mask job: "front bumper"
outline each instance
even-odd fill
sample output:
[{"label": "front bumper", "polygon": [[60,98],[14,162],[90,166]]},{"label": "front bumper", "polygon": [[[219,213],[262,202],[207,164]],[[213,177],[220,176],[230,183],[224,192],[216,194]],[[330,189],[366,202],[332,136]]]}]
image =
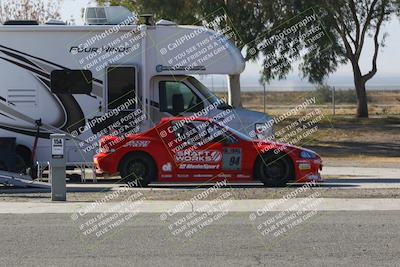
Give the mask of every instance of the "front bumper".
[{"label": "front bumper", "polygon": [[301,183],[314,181],[319,182],[323,181],[320,174],[319,171],[322,170],[322,162],[320,158],[316,159],[300,159],[295,161],[295,166],[296,182]]},{"label": "front bumper", "polygon": [[97,174],[109,174],[109,175],[117,173],[115,161],[112,156],[112,154],[100,153],[96,155],[95,155],[93,159],[95,170]]}]

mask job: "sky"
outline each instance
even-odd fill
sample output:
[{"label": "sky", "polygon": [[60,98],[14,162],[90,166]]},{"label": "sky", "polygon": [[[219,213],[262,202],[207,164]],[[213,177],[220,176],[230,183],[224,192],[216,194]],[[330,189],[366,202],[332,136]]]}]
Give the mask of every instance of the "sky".
[{"label": "sky", "polygon": [[[380,89],[400,89],[400,21],[398,17],[394,17],[390,22],[384,25],[381,32],[387,32],[386,46],[380,49],[378,60],[378,72],[373,79],[368,82],[367,88]],[[63,0],[60,12],[63,19],[66,20],[73,18],[76,24],[83,24],[81,17],[81,9],[88,6],[95,6],[95,1],[87,0]],[[293,70],[289,75],[286,80],[276,80],[271,82],[267,87],[275,90],[296,90],[300,88],[308,88],[314,86],[306,81],[308,80],[302,80],[297,70]],[[241,76],[241,85],[243,90],[249,89],[260,88],[258,81],[261,68],[260,62],[247,62],[246,67]],[[349,88],[353,86],[353,79],[351,65],[348,64],[340,66],[338,70],[328,78],[327,83],[332,86],[340,88]],[[373,44],[371,39],[367,39],[364,48],[363,55],[360,60],[360,65],[364,74],[371,69],[371,61],[373,50]],[[212,86],[212,89],[226,86],[226,77],[223,75],[212,75],[214,76],[200,77],[201,81],[208,86]]]}]

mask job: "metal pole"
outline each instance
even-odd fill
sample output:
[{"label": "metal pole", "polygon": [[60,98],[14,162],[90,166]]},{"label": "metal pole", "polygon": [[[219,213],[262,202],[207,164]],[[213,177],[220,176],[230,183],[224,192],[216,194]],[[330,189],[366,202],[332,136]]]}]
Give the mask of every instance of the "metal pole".
[{"label": "metal pole", "polygon": [[333,87],[332,94],[332,104],[333,112],[333,116],[335,116],[335,87]]},{"label": "metal pole", "polygon": [[263,85],[263,103],[264,101],[263,105],[264,109],[264,115],[266,112],[266,87],[264,82]]}]

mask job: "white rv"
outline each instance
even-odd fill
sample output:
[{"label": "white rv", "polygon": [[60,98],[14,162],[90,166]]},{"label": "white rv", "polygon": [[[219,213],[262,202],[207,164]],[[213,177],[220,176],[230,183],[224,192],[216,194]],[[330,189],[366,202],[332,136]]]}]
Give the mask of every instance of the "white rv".
[{"label": "white rv", "polygon": [[[109,124],[127,114],[146,114],[143,120],[134,122],[143,130],[152,126],[165,116],[191,116],[196,115],[225,119],[229,115],[232,119],[226,123],[249,136],[257,130],[253,138],[264,138],[271,135],[270,127],[265,127],[272,120],[264,114],[243,109],[235,109],[222,102],[193,76],[197,75],[218,74],[239,74],[244,70],[245,62],[239,50],[219,33],[201,26],[181,26],[169,21],[162,20],[154,24],[136,25],[133,21],[132,13],[122,8],[90,8],[85,11],[86,24],[81,26],[64,25],[56,21],[51,21],[47,24],[40,25],[27,21],[10,22],[0,26],[0,137],[16,137],[18,165],[29,165],[32,151],[36,137],[37,141],[34,161],[45,162],[50,158],[49,135],[54,132],[72,135],[67,144],[67,162],[91,162],[96,149],[83,149],[90,143],[97,144],[96,139]],[[121,113],[116,116],[107,116],[118,108]]]}]

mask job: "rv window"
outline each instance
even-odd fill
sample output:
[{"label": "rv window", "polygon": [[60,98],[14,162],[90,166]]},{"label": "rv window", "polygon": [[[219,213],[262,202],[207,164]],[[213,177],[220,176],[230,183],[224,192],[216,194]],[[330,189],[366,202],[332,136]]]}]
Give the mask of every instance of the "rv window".
[{"label": "rv window", "polygon": [[195,94],[185,83],[177,81],[161,81],[159,84],[160,108],[160,111],[165,112],[171,113],[173,115],[177,115],[182,112],[197,112],[203,109],[204,107],[203,103],[200,97]]},{"label": "rv window", "polygon": [[51,72],[51,91],[56,94],[90,94],[92,90],[92,75],[91,71],[87,70],[55,70]]},{"label": "rv window", "polygon": [[[115,109],[122,105],[126,104],[128,99],[135,100],[136,78],[136,67],[111,67],[107,69],[108,102],[108,109]],[[123,108],[127,110],[136,109],[134,104],[132,101],[127,103],[133,103]]]}]

